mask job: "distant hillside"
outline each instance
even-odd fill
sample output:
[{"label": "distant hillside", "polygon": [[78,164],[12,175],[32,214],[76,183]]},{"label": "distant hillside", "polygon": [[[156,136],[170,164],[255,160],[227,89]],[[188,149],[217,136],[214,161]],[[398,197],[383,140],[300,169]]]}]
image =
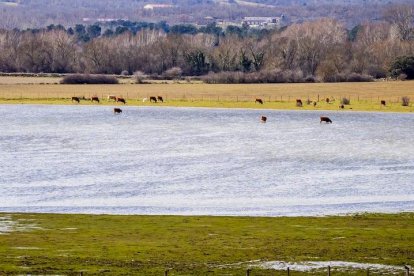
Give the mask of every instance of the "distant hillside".
[{"label": "distant hillside", "polygon": [[357,0],[152,0],[53,0],[0,0],[0,28],[27,28],[42,27],[53,24],[73,25],[77,23],[92,23],[98,20],[102,21],[114,19],[126,19],[134,21],[166,21],[171,24],[178,23],[201,23],[206,16],[224,20],[237,21],[246,16],[277,16],[284,13],[292,22],[310,20],[322,17],[332,17],[342,21],[351,26],[361,22],[379,19],[388,5],[405,3],[414,5],[413,0],[367,0],[363,1]]}]

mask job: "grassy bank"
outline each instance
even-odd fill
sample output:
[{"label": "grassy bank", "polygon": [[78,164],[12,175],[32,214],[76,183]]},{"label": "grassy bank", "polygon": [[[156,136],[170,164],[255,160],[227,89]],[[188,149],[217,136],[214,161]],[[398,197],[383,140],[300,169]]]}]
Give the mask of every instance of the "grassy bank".
[{"label": "grassy bank", "polygon": [[[334,110],[361,111],[388,112],[414,112],[414,106],[403,106],[399,103],[388,103],[386,107],[366,100],[355,101],[350,105],[344,106],[344,109],[340,109],[338,104],[333,103],[329,104],[322,102],[318,103],[316,106],[304,104],[303,107],[296,107],[295,103],[286,101],[282,102],[278,101],[270,102],[266,102],[262,105],[254,102],[229,101],[195,100],[169,100],[162,103],[151,103],[147,100],[144,104],[141,100],[127,100],[127,106],[150,106],[193,107],[226,108],[267,109],[290,110],[321,110],[319,111],[329,110],[336,111]],[[81,101],[81,104],[74,103],[69,99],[47,98],[49,99],[32,99],[0,99],[0,104],[35,104],[68,105],[99,105],[111,107],[114,106],[125,106],[121,103],[108,102],[104,100],[99,103],[93,103],[89,101]]]},{"label": "grassy bank", "polygon": [[[74,274],[83,271],[86,275],[97,273],[120,274],[163,275],[165,268],[171,268],[170,275],[243,275],[253,260],[270,261],[310,261],[336,260],[395,265],[414,264],[414,214],[398,214],[394,215],[372,214],[337,217],[308,217],[278,218],[147,216],[72,215],[54,214],[0,214],[0,252],[0,274]],[[251,275],[286,275],[286,271],[277,272],[254,267]],[[361,271],[356,270],[351,272],[335,271],[335,275],[361,275]],[[315,275],[324,275],[327,273],[319,271]],[[306,273],[295,272],[291,275],[301,275]]]},{"label": "grassy bank", "polygon": [[[195,107],[251,108],[307,110],[339,110],[340,100],[345,97],[350,100],[350,105],[345,106],[345,110],[408,112],[414,111],[412,104],[414,100],[414,81],[403,81],[360,83],[326,83],[304,84],[214,84],[192,83],[160,83],[144,84],[92,85],[63,85],[50,83],[44,78],[32,78],[32,83],[25,83],[26,79],[18,81],[5,77],[0,77],[0,103],[5,104],[73,104],[70,100],[72,96],[86,97],[97,96],[102,100],[100,105],[114,105],[114,103],[106,101],[107,95],[114,95],[128,99],[128,105],[140,106],[145,105]],[[151,96],[162,96],[166,101],[160,104],[143,103],[142,99]],[[411,98],[411,103],[406,107],[401,106],[401,98],[405,96]],[[303,107],[296,107],[296,99],[302,99]],[[254,104],[257,97],[264,101],[264,105]],[[333,103],[326,103],[325,98],[336,99]],[[381,106],[381,100],[386,100],[386,106]],[[88,101],[82,101],[81,104],[92,104]],[[309,98],[312,104],[305,104]],[[55,78],[50,78],[52,82],[57,82]],[[313,102],[317,102],[317,106],[313,107]],[[36,82],[41,80],[44,84]]]}]

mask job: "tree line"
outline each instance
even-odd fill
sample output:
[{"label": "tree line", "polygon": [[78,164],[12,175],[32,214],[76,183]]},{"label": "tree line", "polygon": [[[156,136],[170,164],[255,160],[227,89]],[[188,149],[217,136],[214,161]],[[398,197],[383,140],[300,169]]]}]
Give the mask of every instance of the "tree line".
[{"label": "tree line", "polygon": [[[129,30],[113,35],[103,35],[89,26],[71,32],[61,27],[44,29],[34,32],[30,31],[4,30],[0,31],[0,72],[127,74],[147,75],[157,77],[206,76],[210,82],[276,82],[321,81],[327,82],[369,80],[373,78],[384,78],[390,75],[401,78],[411,78],[411,74],[398,67],[398,64],[406,64],[414,54],[413,13],[406,10],[397,10],[390,13],[388,20],[362,24],[348,31],[344,25],[335,20],[326,18],[310,22],[293,24],[282,30],[268,31],[259,35],[241,35],[236,32],[212,32],[181,33],[167,32],[162,28],[142,28],[135,33]],[[90,35],[88,40],[81,39],[80,35],[85,33]]]}]

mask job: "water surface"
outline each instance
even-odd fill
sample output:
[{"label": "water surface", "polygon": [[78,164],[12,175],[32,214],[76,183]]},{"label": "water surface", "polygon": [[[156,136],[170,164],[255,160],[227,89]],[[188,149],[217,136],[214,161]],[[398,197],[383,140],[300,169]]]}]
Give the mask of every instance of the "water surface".
[{"label": "water surface", "polygon": [[[257,216],[312,215],[341,214],[359,212],[389,212],[414,211],[414,116],[410,114],[384,113],[275,111],[223,109],[125,107],[122,115],[113,115],[111,107],[93,106],[0,105],[0,211],[133,214],[249,215]],[[327,115],[334,121],[331,125],[318,123],[320,115]],[[258,122],[261,115],[269,117],[266,125]]]}]

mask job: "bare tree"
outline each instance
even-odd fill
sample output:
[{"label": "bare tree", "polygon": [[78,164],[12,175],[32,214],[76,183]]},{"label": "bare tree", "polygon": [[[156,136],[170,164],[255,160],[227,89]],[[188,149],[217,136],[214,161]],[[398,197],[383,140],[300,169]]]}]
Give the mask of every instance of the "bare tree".
[{"label": "bare tree", "polygon": [[414,11],[413,6],[409,5],[395,5],[385,10],[385,18],[396,27],[400,40],[408,40],[412,37],[413,33]]}]

